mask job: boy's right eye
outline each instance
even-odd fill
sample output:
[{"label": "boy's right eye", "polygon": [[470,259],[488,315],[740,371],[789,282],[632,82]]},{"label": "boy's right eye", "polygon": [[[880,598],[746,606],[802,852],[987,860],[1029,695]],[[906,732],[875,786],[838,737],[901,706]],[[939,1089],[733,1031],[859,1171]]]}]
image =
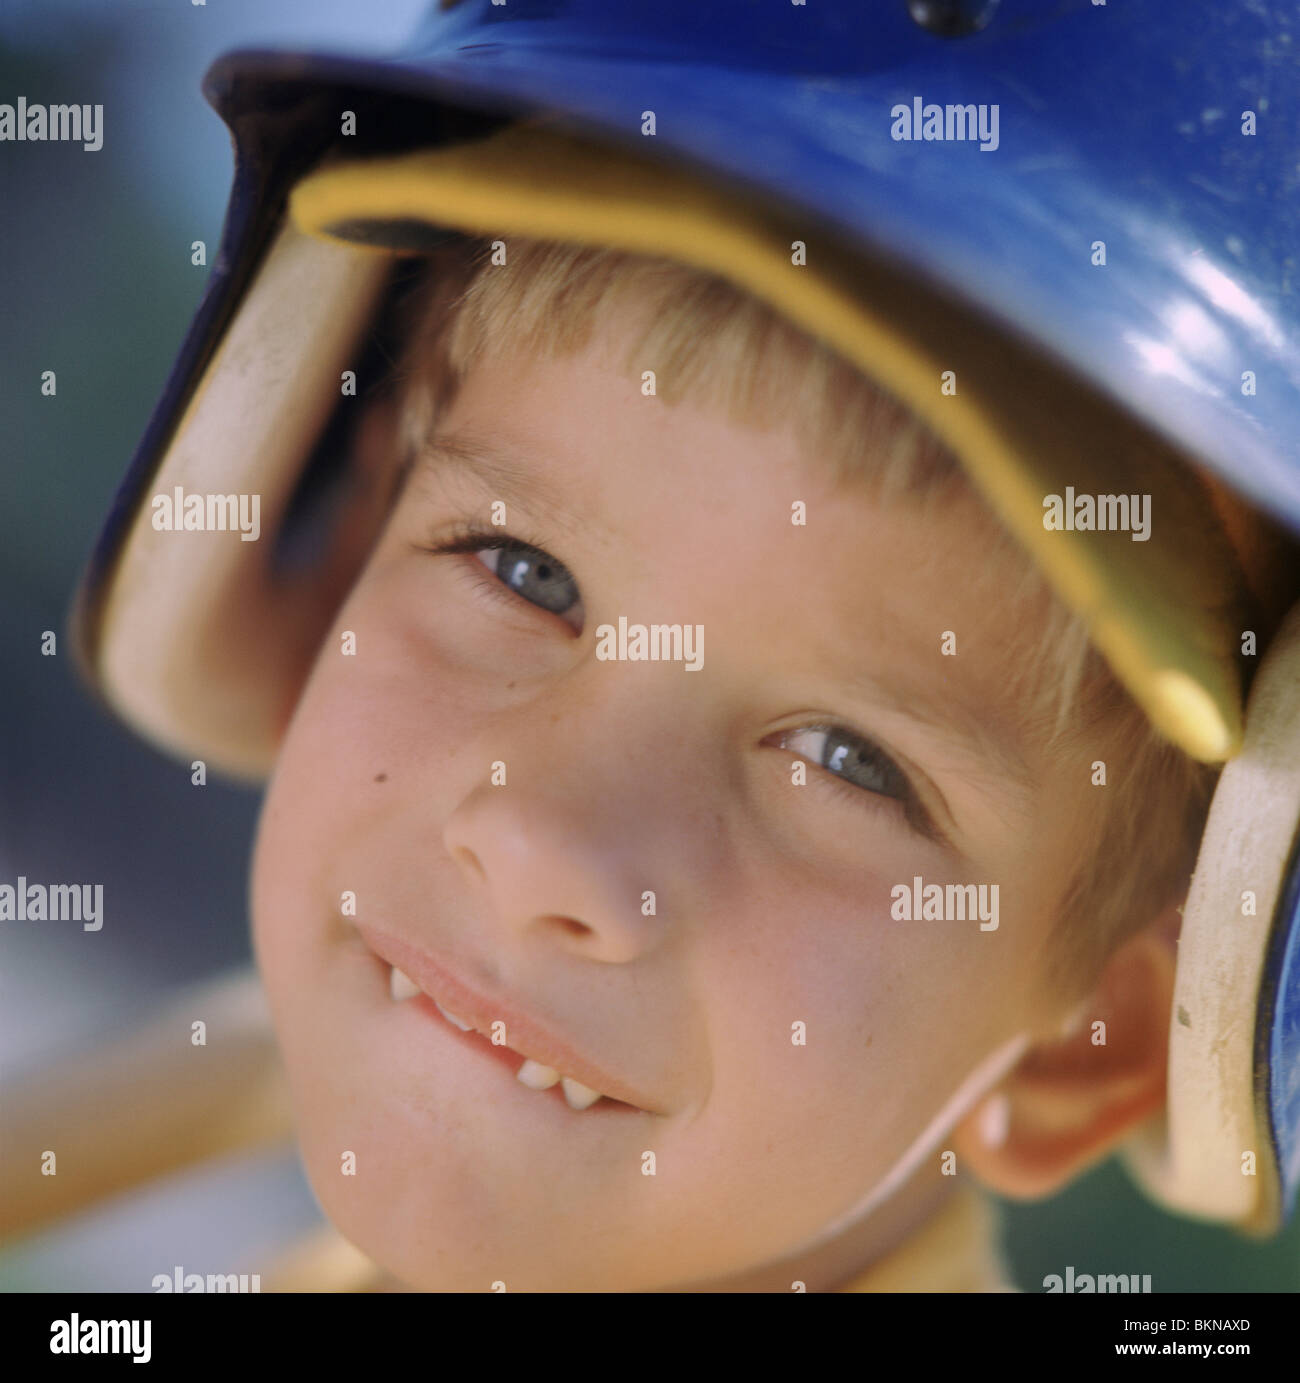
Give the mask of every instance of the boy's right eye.
[{"label": "boy's right eye", "polygon": [[541,548],[497,531],[463,528],[449,540],[421,546],[421,550],[435,555],[472,554],[480,567],[492,573],[492,581],[485,578],[475,583],[489,596],[509,601],[513,595],[562,618],[580,633],[583,625],[583,613],[580,594],[576,581],[563,563]]},{"label": "boy's right eye", "polygon": [[580,597],[576,582],[565,566],[544,550],[509,538],[496,545],[475,550],[475,555],[503,584],[526,600],[558,615],[568,615],[580,604]]}]

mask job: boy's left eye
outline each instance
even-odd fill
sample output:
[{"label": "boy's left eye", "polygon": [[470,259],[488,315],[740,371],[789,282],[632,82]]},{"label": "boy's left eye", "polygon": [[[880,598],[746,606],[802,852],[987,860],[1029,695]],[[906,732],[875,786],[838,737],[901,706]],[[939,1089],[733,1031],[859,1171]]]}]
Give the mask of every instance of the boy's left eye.
[{"label": "boy's left eye", "polygon": [[[781,736],[781,747],[791,749],[848,783],[877,794],[902,799],[910,793],[910,786],[901,771],[877,746],[844,729],[828,726],[810,726],[786,732]],[[800,740],[805,747],[801,753],[798,744]]]},{"label": "boy's left eye", "polygon": [[843,727],[832,725],[810,725],[778,733],[777,746],[786,749],[824,769],[849,793],[856,788],[858,801],[885,798],[897,800],[909,824],[921,834],[931,838],[937,838],[936,829],[907,776],[878,745]]}]

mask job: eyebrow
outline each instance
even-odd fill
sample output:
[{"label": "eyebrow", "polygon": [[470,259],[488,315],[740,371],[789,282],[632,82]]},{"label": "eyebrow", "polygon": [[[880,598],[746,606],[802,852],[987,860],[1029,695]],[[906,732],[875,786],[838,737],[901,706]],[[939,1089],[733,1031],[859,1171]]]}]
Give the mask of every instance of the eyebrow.
[{"label": "eyebrow", "polygon": [[538,468],[521,463],[518,448],[504,448],[477,434],[462,432],[434,435],[416,449],[411,458],[411,478],[439,482],[451,479],[468,479],[493,499],[508,501],[541,518],[563,533],[573,536],[582,527],[558,483]]}]

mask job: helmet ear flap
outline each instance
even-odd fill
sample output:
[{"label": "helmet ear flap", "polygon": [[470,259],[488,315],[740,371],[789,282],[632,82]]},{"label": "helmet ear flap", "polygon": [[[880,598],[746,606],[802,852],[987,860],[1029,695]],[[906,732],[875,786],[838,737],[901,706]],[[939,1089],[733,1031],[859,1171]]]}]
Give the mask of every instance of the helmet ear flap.
[{"label": "helmet ear flap", "polygon": [[[378,308],[392,279],[392,257],[320,242],[285,224],[268,250],[129,518],[130,525],[102,589],[92,593],[91,629],[82,657],[91,678],[116,714],[164,751],[249,781],[265,777],[317,649],[376,533],[384,489],[381,477],[362,478],[345,464],[348,434],[365,404],[347,376],[360,370]],[[333,489],[334,500],[349,499],[350,523],[321,525],[319,501]],[[236,513],[251,520],[237,532],[227,518]],[[333,453],[335,485],[323,485]]]},{"label": "helmet ear flap", "polygon": [[1242,751],[1225,765],[1216,788],[1183,914],[1171,1020],[1167,1102],[1164,1116],[1141,1129],[1123,1150],[1130,1169],[1152,1198],[1180,1213],[1227,1222],[1256,1235],[1274,1233],[1291,1213],[1300,1181],[1300,1097],[1294,1077],[1300,1066],[1300,741],[1300,606],[1298,601],[1279,627],[1251,685]]},{"label": "helmet ear flap", "polygon": [[[309,454],[272,544],[270,566],[274,604],[269,616],[287,625],[283,632],[284,648],[297,650],[299,661],[281,667],[274,753],[318,652],[379,538],[409,471],[409,462],[450,392],[442,329],[471,260],[460,253],[464,236],[440,230],[419,259],[403,257],[390,261],[389,274],[371,318],[352,353],[352,367],[340,373],[340,399],[321,438]],[[422,391],[410,389],[412,371],[436,375]]]}]

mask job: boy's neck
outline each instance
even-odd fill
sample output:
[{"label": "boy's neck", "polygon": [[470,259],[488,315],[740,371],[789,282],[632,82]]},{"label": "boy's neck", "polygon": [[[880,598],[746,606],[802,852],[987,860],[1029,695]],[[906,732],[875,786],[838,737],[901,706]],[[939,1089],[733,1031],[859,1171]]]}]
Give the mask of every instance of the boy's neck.
[{"label": "boy's neck", "polygon": [[[864,1221],[851,1226],[833,1240],[801,1254],[727,1278],[692,1284],[668,1290],[692,1292],[790,1292],[793,1281],[803,1281],[808,1292],[838,1291],[889,1256],[928,1223],[948,1204],[960,1186],[955,1178],[941,1175],[936,1168],[932,1175],[914,1177],[903,1189]],[[411,1290],[382,1271],[367,1290],[382,1292],[403,1292]]]}]

